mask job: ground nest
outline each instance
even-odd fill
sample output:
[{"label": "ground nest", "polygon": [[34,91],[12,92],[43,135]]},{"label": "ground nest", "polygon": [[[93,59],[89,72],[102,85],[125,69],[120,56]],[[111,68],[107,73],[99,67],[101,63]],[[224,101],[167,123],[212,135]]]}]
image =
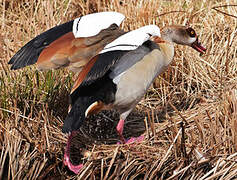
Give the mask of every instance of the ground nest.
[{"label": "ground nest", "polygon": [[[93,144],[102,145],[115,145],[119,142],[119,138],[116,132],[116,126],[118,122],[119,118],[119,113],[112,111],[104,111],[96,115],[92,115],[88,117],[83,125],[77,135],[73,137],[71,144],[70,153],[71,162],[78,165],[83,157],[81,153],[85,153],[88,148],[87,146],[93,146]],[[136,137],[141,135],[145,130],[145,126],[144,122],[145,114],[144,112],[135,111],[130,114],[128,118],[124,128],[124,136],[127,140],[131,137]]]},{"label": "ground nest", "polygon": [[[113,111],[106,111],[94,116],[90,116],[81,129],[80,133],[73,139],[70,153],[72,162],[76,164],[82,163],[85,165],[78,176],[79,178],[106,179],[180,179],[211,179],[217,177],[237,178],[236,174],[237,162],[236,164],[237,154],[235,153],[231,154],[221,146],[225,143],[220,139],[219,144],[214,144],[210,141],[215,136],[219,136],[219,130],[215,135],[206,130],[212,127],[205,127],[206,116],[210,118],[208,121],[213,119],[216,113],[215,109],[218,105],[213,102],[212,106],[208,105],[204,103],[196,108],[186,112],[183,116],[174,106],[173,108],[179,114],[176,116],[168,117],[169,121],[157,122],[154,123],[155,112],[143,113],[145,112],[134,111],[128,119],[125,129],[125,137],[145,135],[145,139],[143,142],[130,144],[117,144],[118,138],[115,130],[116,125],[116,121],[119,117],[117,113]],[[193,118],[185,118],[190,116],[191,114]],[[221,123],[216,126],[222,126]],[[213,126],[212,128],[218,128]]]}]

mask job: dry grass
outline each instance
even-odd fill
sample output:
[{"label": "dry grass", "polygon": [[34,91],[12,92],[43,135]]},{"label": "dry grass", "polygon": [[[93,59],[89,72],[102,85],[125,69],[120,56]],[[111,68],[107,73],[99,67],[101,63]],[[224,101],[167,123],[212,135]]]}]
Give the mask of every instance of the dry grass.
[{"label": "dry grass", "polygon": [[[97,2],[93,1],[75,0],[47,0],[30,1],[20,0],[15,1],[1,0],[0,9],[1,16],[0,27],[0,123],[0,179],[75,179],[172,179],[232,179],[237,178],[237,105],[236,75],[237,65],[237,5],[235,0],[194,1],[128,0],[114,1],[102,0]],[[101,126],[97,134],[89,135],[90,142],[86,136],[76,139],[77,144],[82,144],[89,152],[83,160],[85,166],[78,176],[73,175],[64,167],[62,162],[66,136],[61,131],[62,124],[67,112],[68,103],[67,99],[72,83],[72,74],[66,70],[43,72],[38,72],[34,66],[17,71],[10,71],[7,63],[17,50],[32,38],[49,28],[87,13],[111,10],[120,12],[126,15],[126,19],[122,26],[127,30],[131,30],[146,24],[155,23],[160,27],[170,24],[189,24],[196,29],[203,44],[209,49],[203,57],[189,48],[178,46],[176,48],[175,60],[166,72],[154,82],[153,86],[137,107],[139,111],[148,113],[140,117],[138,116],[131,116],[126,128],[127,136],[132,136],[131,129],[143,128],[140,122],[145,122],[145,141],[136,145],[103,145],[106,141],[98,135],[108,123],[114,127],[116,123],[109,120],[100,121]],[[89,124],[94,122],[89,120],[84,130],[89,130]],[[110,137],[112,130],[106,135]]]}]

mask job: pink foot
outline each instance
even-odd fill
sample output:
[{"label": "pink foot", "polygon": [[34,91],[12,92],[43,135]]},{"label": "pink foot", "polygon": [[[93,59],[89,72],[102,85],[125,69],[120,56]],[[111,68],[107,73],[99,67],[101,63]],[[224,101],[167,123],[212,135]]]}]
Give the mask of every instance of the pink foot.
[{"label": "pink foot", "polygon": [[[143,135],[138,137],[133,137],[127,140],[126,140],[124,144],[128,144],[136,142],[137,143],[139,143],[143,141],[144,140],[144,136]],[[121,142],[117,142],[117,144],[121,144]]]},{"label": "pink foot", "polygon": [[144,140],[144,136],[143,135],[138,137],[133,137],[127,140],[126,144],[137,142],[138,143],[142,142]]},{"label": "pink foot", "polygon": [[65,152],[64,157],[64,164],[66,167],[67,165],[69,169],[76,174],[77,174],[81,171],[80,170],[83,166],[83,164],[75,165],[74,165],[70,162],[70,158],[69,157]]}]

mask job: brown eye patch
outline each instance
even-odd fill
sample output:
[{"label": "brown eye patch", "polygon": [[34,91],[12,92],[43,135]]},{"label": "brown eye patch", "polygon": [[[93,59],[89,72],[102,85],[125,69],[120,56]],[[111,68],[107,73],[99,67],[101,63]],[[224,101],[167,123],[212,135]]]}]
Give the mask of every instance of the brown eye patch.
[{"label": "brown eye patch", "polygon": [[188,33],[190,37],[195,37],[196,35],[195,31],[190,27],[189,28],[188,27],[186,31],[188,32]]}]

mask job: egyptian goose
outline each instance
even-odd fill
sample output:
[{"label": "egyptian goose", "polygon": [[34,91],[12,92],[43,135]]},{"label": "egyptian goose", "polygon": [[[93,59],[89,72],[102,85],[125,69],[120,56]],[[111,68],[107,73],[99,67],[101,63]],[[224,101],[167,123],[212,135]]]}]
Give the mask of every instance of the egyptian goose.
[{"label": "egyptian goose", "polygon": [[9,62],[12,69],[17,69],[35,63],[40,70],[55,69],[67,66],[72,70],[79,74],[72,89],[70,97],[71,101],[71,108],[62,128],[64,133],[69,133],[68,143],[65,151],[64,162],[71,170],[77,173],[82,165],[75,166],[70,162],[69,151],[71,138],[80,127],[86,117],[103,109],[115,109],[120,112],[120,120],[116,128],[121,141],[125,143],[126,141],[123,136],[123,129],[126,118],[136,105],[142,98],[155,78],[166,69],[173,59],[174,53],[174,47],[173,43],[190,46],[201,53],[205,53],[206,49],[202,47],[195,32],[191,27],[181,26],[169,26],[165,27],[161,30],[155,25],[151,25],[145,26],[133,31],[125,32],[118,28],[125,17],[121,14],[116,12],[102,12],[83,16],[74,20],[55,27],[41,34],[29,42],[16,53]]}]

